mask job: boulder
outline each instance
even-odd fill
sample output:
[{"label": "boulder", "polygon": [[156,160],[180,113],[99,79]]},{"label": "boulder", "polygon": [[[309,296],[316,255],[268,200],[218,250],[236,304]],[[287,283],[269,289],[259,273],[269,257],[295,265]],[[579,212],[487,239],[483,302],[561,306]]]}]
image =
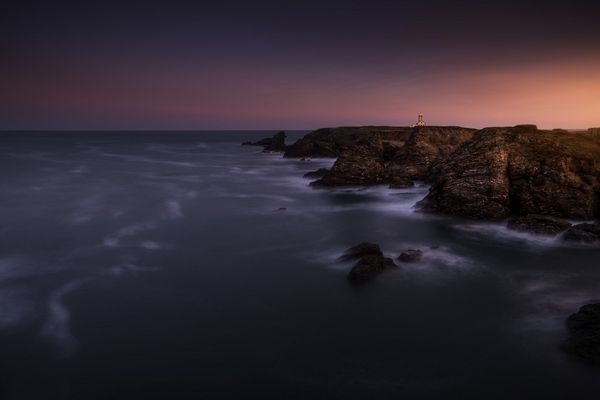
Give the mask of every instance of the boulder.
[{"label": "boulder", "polygon": [[527,232],[542,235],[556,235],[572,226],[571,223],[563,219],[555,217],[531,214],[531,215],[511,217],[507,223],[507,227],[510,229],[523,232]]},{"label": "boulder", "polygon": [[352,247],[345,251],[343,255],[340,258],[343,260],[348,260],[357,259],[366,256],[372,255],[383,256],[383,254],[378,244],[366,242],[363,242],[359,244]]},{"label": "boulder", "polygon": [[412,263],[417,262],[421,260],[423,256],[423,251],[419,249],[408,249],[400,254],[398,258],[399,261],[408,263]]},{"label": "boulder", "polygon": [[589,243],[600,242],[600,223],[582,223],[573,226],[565,232],[562,239],[569,241]]},{"label": "boulder", "polygon": [[582,359],[596,365],[600,366],[600,303],[593,303],[582,306],[577,313],[571,315],[567,320],[566,324],[569,332],[569,336],[565,347],[569,352]]},{"label": "boulder", "polygon": [[381,273],[386,269],[395,267],[393,259],[374,254],[376,255],[369,255],[363,256],[351,270],[346,279],[355,284],[365,283]]}]

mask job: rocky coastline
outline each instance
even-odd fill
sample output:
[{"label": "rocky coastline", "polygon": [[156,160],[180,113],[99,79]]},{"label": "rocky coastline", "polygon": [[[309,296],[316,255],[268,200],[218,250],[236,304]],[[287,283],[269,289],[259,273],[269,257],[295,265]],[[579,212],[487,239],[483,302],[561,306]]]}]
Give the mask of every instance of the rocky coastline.
[{"label": "rocky coastline", "polygon": [[[311,185],[317,187],[385,185],[395,188],[411,187],[416,180],[431,184],[430,192],[418,203],[419,210],[471,219],[494,221],[509,220],[508,228],[539,234],[561,235],[567,240],[589,243],[600,242],[600,229],[598,223],[592,222],[600,217],[600,128],[592,128],[586,131],[572,132],[564,130],[540,130],[534,125],[520,125],[512,127],[495,127],[480,129],[446,126],[395,127],[379,126],[324,128],[313,131],[289,145],[285,145],[285,132],[279,132],[274,137],[247,144],[262,145],[266,151],[279,151],[287,158],[337,157],[334,165],[328,170],[323,169],[305,175],[314,180]],[[574,226],[567,220],[586,221]]]},{"label": "rocky coastline", "polygon": [[[491,221],[505,221],[507,228],[521,232],[558,237],[562,240],[585,244],[600,245],[600,128],[592,128],[586,131],[540,130],[534,125],[519,125],[512,127],[495,127],[479,129],[456,127],[395,127],[381,126],[325,128],[311,132],[291,145],[284,145],[285,134],[280,132],[272,138],[250,144],[264,146],[265,151],[280,151],[287,158],[337,157],[331,169],[321,169],[305,174],[313,187],[361,186],[385,184],[393,188],[411,187],[416,180],[431,184],[429,193],[416,205],[421,212],[445,214],[468,219]],[[587,304],[567,319],[568,339],[564,348],[572,354],[596,366],[600,366],[600,303]],[[352,284],[363,284],[387,270],[398,268],[393,259],[386,257],[376,243],[362,243],[347,250],[342,256],[342,261],[356,260],[347,277]],[[407,249],[396,259],[402,263],[417,263],[424,253],[418,249]]]}]

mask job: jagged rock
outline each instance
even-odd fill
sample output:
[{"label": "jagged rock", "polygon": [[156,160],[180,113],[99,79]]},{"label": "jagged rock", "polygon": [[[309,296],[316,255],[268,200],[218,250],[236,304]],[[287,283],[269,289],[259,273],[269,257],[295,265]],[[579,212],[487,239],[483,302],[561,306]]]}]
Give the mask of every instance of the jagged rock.
[{"label": "jagged rock", "polygon": [[371,185],[383,182],[385,165],[382,158],[381,149],[370,145],[357,145],[357,146],[341,154],[333,166],[322,178],[312,183],[315,185],[336,186],[353,185]]},{"label": "jagged rock", "polygon": [[326,175],[329,171],[329,169],[325,168],[324,168],[317,169],[319,170],[309,172],[303,175],[306,178],[310,178],[312,179],[317,178],[321,178]]},{"label": "jagged rock", "polygon": [[572,226],[571,223],[563,219],[549,216],[535,215],[527,215],[525,216],[518,216],[510,218],[507,223],[507,227],[513,230],[543,235],[556,235]]},{"label": "jagged rock", "polygon": [[366,256],[371,255],[384,256],[378,244],[366,242],[363,242],[359,244],[352,247],[345,251],[343,255],[340,257],[342,260],[346,260],[357,259]]},{"label": "jagged rock", "polygon": [[397,150],[386,170],[386,174],[387,180],[392,181],[396,179],[407,178],[414,180],[422,180],[427,181],[431,179],[431,169],[435,162],[446,157],[459,147],[463,143],[471,139],[476,129],[447,126],[449,127],[426,126],[414,128],[404,146]]},{"label": "jagged rock", "polygon": [[566,345],[566,349],[571,353],[593,364],[600,366],[600,303],[593,303],[582,306],[577,313],[571,315],[567,320],[567,327],[569,331],[569,336]]},{"label": "jagged rock", "polygon": [[263,146],[265,151],[285,151],[286,149],[285,140],[286,136],[284,131],[280,131],[273,136],[274,137],[262,139],[256,142],[245,142],[241,145]]},{"label": "jagged rock", "polygon": [[423,251],[419,249],[408,249],[400,254],[398,258],[399,261],[410,263],[413,263],[421,260],[423,256]]},{"label": "jagged rock", "polygon": [[429,194],[419,205],[423,210],[452,214],[465,217],[495,220],[507,218],[511,215],[535,214],[578,219],[588,219],[600,216],[600,139],[597,135],[543,131],[530,124],[509,128],[487,128],[475,133],[473,139],[459,147],[456,151],[432,168],[433,184]]},{"label": "jagged rock", "polygon": [[386,269],[395,267],[393,260],[382,255],[366,255],[361,258],[356,265],[352,268],[347,277],[350,282],[357,284],[366,282],[378,275]]},{"label": "jagged rock", "polygon": [[[419,127],[417,128],[395,128],[396,131],[379,131],[372,128],[361,131],[355,131],[345,128],[345,136],[336,130],[327,131],[337,145],[336,150],[338,158],[328,174],[314,184],[318,185],[332,186],[351,185],[370,185],[388,183],[395,187],[411,187],[413,179],[428,179],[431,165],[441,157],[444,157],[462,143],[470,138],[475,130],[457,127]],[[322,146],[326,134],[322,131],[319,136],[320,141],[311,140]],[[344,137],[346,141],[341,141],[338,137]]]},{"label": "jagged rock", "polygon": [[600,223],[582,223],[573,226],[565,232],[562,239],[569,241],[582,242],[591,243],[596,242],[600,242]]}]

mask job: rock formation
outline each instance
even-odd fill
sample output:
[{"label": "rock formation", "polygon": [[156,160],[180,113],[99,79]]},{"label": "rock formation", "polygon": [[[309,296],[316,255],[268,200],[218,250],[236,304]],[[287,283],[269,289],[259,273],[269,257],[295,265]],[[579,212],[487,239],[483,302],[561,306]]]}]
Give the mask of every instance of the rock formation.
[{"label": "rock formation", "polygon": [[579,219],[590,219],[600,215],[600,136],[590,133],[567,133],[555,131],[541,131],[531,124],[509,128],[487,128],[475,133],[472,139],[459,147],[456,151],[432,168],[433,185],[428,195],[419,205],[423,210],[446,213],[471,218],[498,220],[514,215],[534,214]]},{"label": "rock formation", "polygon": [[241,145],[263,146],[264,151],[271,152],[282,152],[286,150],[285,140],[286,136],[284,131],[280,131],[273,136],[274,137],[262,139],[256,142],[245,142]]},{"label": "rock formation", "polygon": [[328,186],[389,184],[395,187],[410,187],[414,179],[421,180],[429,180],[431,167],[436,161],[452,152],[462,143],[471,138],[475,130],[457,127],[422,127],[406,128],[367,127],[363,128],[340,128],[320,130],[313,132],[289,147],[285,157],[324,154],[339,156],[336,162],[329,172],[314,184]]},{"label": "rock formation", "polygon": [[398,260],[403,262],[412,263],[417,262],[421,260],[423,256],[423,251],[419,249],[408,249],[400,254],[398,258]]},{"label": "rock formation", "polygon": [[364,242],[348,249],[340,258],[342,260],[349,260],[358,259],[358,261],[352,268],[347,277],[350,282],[357,284],[364,283],[378,275],[386,269],[395,267],[393,260],[384,256],[378,244],[372,243]]}]

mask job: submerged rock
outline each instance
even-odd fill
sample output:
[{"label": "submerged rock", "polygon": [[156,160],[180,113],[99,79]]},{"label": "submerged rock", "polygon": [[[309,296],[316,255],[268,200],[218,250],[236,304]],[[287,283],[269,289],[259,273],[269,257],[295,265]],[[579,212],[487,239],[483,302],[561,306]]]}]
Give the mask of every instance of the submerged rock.
[{"label": "submerged rock", "polygon": [[262,139],[256,142],[245,142],[241,144],[243,145],[260,146],[264,146],[264,151],[285,151],[286,149],[285,140],[286,136],[284,131],[280,131],[273,136],[274,137]]},{"label": "submerged rock", "polygon": [[395,267],[393,260],[378,254],[376,254],[363,256],[353,268],[352,268],[347,277],[348,280],[353,283],[365,283],[381,273],[386,269]]},{"label": "submerged rock", "polygon": [[398,260],[403,262],[412,263],[417,262],[421,260],[423,256],[423,251],[419,249],[408,249],[400,254],[398,258]]},{"label": "submerged rock", "polygon": [[321,178],[326,175],[329,171],[329,169],[325,168],[320,168],[320,169],[313,171],[307,173],[303,175],[303,177],[308,178]]},{"label": "submerged rock", "polygon": [[513,230],[543,235],[556,235],[572,226],[571,223],[563,219],[549,216],[545,216],[532,214],[533,215],[519,216],[510,218],[507,223],[507,227]]},{"label": "submerged rock", "polygon": [[593,303],[581,307],[577,313],[571,315],[567,320],[567,327],[569,331],[569,337],[567,341],[566,348],[569,352],[593,364],[600,366],[600,303]]},{"label": "submerged rock", "polygon": [[366,242],[363,242],[350,248],[344,252],[340,259],[345,260],[357,259],[366,256],[371,255],[384,256],[378,244]]},{"label": "submerged rock", "polygon": [[589,243],[600,242],[600,223],[582,223],[573,226],[565,232],[562,239],[569,241],[582,242]]}]

